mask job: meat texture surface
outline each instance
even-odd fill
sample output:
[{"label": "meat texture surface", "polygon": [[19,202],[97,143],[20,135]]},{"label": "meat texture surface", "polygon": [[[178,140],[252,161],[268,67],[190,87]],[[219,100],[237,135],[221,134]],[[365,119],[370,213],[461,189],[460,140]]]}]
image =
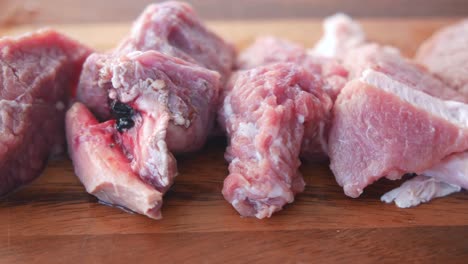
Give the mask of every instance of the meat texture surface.
[{"label": "meat texture surface", "polygon": [[381,72],[406,85],[414,89],[422,91],[430,95],[446,100],[453,100],[468,103],[468,97],[460,93],[430,73],[422,66],[402,56],[398,50],[394,48],[373,43],[359,46],[353,49],[349,50],[343,60],[343,66],[349,70],[350,79],[354,79],[359,78],[366,69],[370,69]]},{"label": "meat texture surface", "polygon": [[349,71],[349,80],[359,78],[366,69],[372,69],[387,74],[398,81],[436,97],[447,100],[453,100],[468,103],[468,97],[462,94],[455,89],[432,74],[424,67],[411,60],[406,58],[400,54],[399,50],[393,47],[381,45],[376,43],[368,42],[360,24],[343,14],[337,14],[326,19],[323,26],[324,30],[324,35],[311,52],[311,54],[334,58],[342,62],[344,67]]},{"label": "meat texture surface", "polygon": [[86,60],[77,93],[77,99],[88,107],[100,119],[104,120],[110,118],[108,99],[106,90],[98,88],[99,70],[106,63],[108,57],[123,55],[136,51],[147,51],[154,50],[170,56],[179,58],[186,61],[198,64],[208,69],[219,72],[223,83],[229,77],[235,61],[235,50],[232,45],[228,43],[206,28],[189,5],[181,2],[170,1],[162,3],[149,5],[135,22],[128,37],[123,40],[111,54],[94,54]]},{"label": "meat texture surface", "polygon": [[305,48],[295,43],[282,39],[270,36],[264,36],[256,39],[254,43],[245,50],[239,54],[237,65],[239,69],[251,69],[256,67],[278,62],[286,62],[295,63],[304,67],[312,74],[316,76],[318,82],[321,82],[322,88],[329,94],[332,99],[335,99],[339,92],[344,86],[348,77],[348,71],[339,63],[335,59],[318,56],[310,55]]},{"label": "meat texture surface", "polygon": [[443,80],[449,85],[457,90],[468,98],[468,18],[456,24],[448,27],[447,27],[435,33],[432,37],[422,44],[417,53],[416,57],[416,61],[427,67],[431,71]]},{"label": "meat texture surface", "polygon": [[229,143],[225,156],[230,163],[229,168],[229,175],[224,182],[223,195],[242,216],[254,216],[258,218],[270,217],[274,212],[281,210],[285,204],[293,202],[295,194],[302,191],[304,187],[304,182],[298,170],[300,163],[299,157],[300,149],[305,127],[308,122],[313,122],[325,112],[324,106],[330,105],[330,99],[317,84],[316,78],[302,67],[289,63],[276,63],[237,73],[233,85],[225,99],[219,115],[226,127]]},{"label": "meat texture surface", "polygon": [[[394,169],[398,159],[388,151],[399,151],[400,142],[404,142],[406,151],[410,145],[402,135],[398,142],[394,143],[391,150],[382,144],[371,145],[375,141],[367,141],[366,137],[354,135],[357,131],[356,126],[366,132],[366,136],[375,129],[372,122],[368,121],[360,126],[353,125],[351,118],[352,113],[345,113],[346,109],[353,112],[358,97],[353,95],[346,98],[344,94],[342,98],[335,106],[334,110],[339,115],[333,120],[335,127],[345,128],[342,123],[345,118],[354,132],[341,131],[337,142],[337,129],[329,139],[330,143],[333,147],[333,155],[332,166],[339,175],[336,176],[339,183],[345,187],[345,192],[349,195],[355,197],[361,193],[363,188],[375,180],[381,177],[397,178],[406,172],[412,173],[417,172],[418,176],[405,182],[402,186],[384,195],[381,201],[394,202],[400,207],[410,207],[460,190],[465,184],[464,180],[468,178],[463,160],[464,152],[454,154],[443,158],[439,163],[435,160],[431,161],[433,167],[423,171],[414,171],[421,169],[420,165]],[[346,15],[339,14],[326,19],[324,25],[324,34],[311,53],[338,59],[349,72],[349,80],[361,79],[366,80],[379,81],[370,86],[402,86],[419,91],[441,99],[468,103],[468,97],[459,91],[459,86],[454,84],[461,78],[462,74],[451,75],[455,82],[445,81],[444,76],[434,75],[423,66],[402,56],[396,48],[366,41],[366,36],[361,26]],[[435,67],[442,65],[457,68],[453,71],[447,69],[446,73],[460,72],[460,62],[463,55],[458,56],[456,62],[452,65],[448,56],[441,58],[438,54],[450,54],[454,52],[462,53],[464,34],[456,34],[453,30],[451,34],[444,33],[444,37],[435,37],[421,48],[418,58],[437,58],[433,62]],[[370,152],[367,158],[359,155],[346,157],[346,153],[351,154],[351,147],[342,154],[336,153],[347,144],[362,145],[361,152]],[[355,163],[361,166],[352,167],[359,173],[345,173],[346,168],[341,166],[347,158],[348,165]],[[380,167],[370,160],[377,155],[378,149],[381,149],[379,161],[385,161]],[[369,118],[370,114],[363,112],[353,117],[358,120]],[[350,87],[366,87],[366,82],[359,82],[353,81]],[[451,42],[450,51],[446,52],[444,42],[449,39],[458,41]],[[367,109],[371,114],[375,106],[371,105],[365,107],[363,102],[359,109]],[[387,120],[376,114],[371,120],[376,123],[378,119]],[[363,77],[364,72],[372,72],[369,76]],[[433,49],[433,43],[437,43],[439,49]],[[458,181],[454,182],[453,175],[457,175]],[[385,133],[382,133],[381,140],[385,139]],[[384,118],[393,114],[389,111]],[[394,142],[397,138],[384,142]],[[413,157],[412,161],[418,163],[417,159]],[[365,96],[361,95],[360,100],[364,100]],[[457,31],[463,31],[459,25]],[[383,120],[380,128],[383,132]],[[429,156],[429,152],[420,154]],[[438,59],[445,60],[439,63]],[[388,110],[378,109],[383,112]]]},{"label": "meat texture surface", "polygon": [[[238,66],[241,69],[251,69],[260,66],[278,62],[286,62],[293,63],[303,68],[315,77],[315,86],[320,87],[334,100],[346,83],[348,76],[348,72],[335,59],[309,55],[306,50],[301,46],[292,42],[269,36],[271,37],[260,37],[249,47],[239,55]],[[327,145],[328,129],[331,120],[331,105],[328,101],[324,101],[324,109],[329,109],[330,111],[322,111],[323,115],[316,118],[316,122],[308,122],[306,125],[301,150],[301,157],[310,161],[319,161],[327,158],[328,147]]]},{"label": "meat texture surface", "polygon": [[412,88],[385,74],[372,70],[366,70],[361,78],[348,83],[339,96],[334,107],[334,119],[329,138],[331,167],[339,184],[343,187],[346,195],[353,197],[358,197],[366,186],[383,177],[391,179],[397,179],[408,173],[424,174],[454,154],[461,153],[468,149],[468,105],[452,101],[444,101]]},{"label": "meat texture surface", "polygon": [[[82,108],[88,107],[103,123],[90,122],[90,126],[84,130],[74,130],[80,128],[73,122],[80,122],[76,115],[71,114],[67,117],[68,139],[77,174],[89,192],[107,203],[117,205],[154,218],[160,218],[161,197],[172,184],[177,173],[176,161],[173,154],[197,151],[203,146],[213,125],[219,100],[219,94],[224,78],[228,77],[232,68],[234,52],[231,46],[203,27],[191,8],[186,4],[175,2],[166,2],[161,4],[150,5],[135,23],[131,33],[114,51],[107,54],[92,54],[86,61],[79,83],[77,97],[83,104],[76,111],[85,112]],[[97,134],[97,139],[90,139],[86,135],[95,130],[102,131],[104,126],[106,133]],[[106,161],[109,151],[119,153],[119,160]],[[86,155],[103,162],[91,165]],[[123,188],[127,182],[126,190],[117,192],[112,190]],[[117,172],[123,178],[111,179]],[[112,150],[106,149],[106,145],[113,145]],[[137,199],[145,201],[139,206]],[[140,192],[140,197],[132,195]],[[75,140],[83,143],[74,144]]]},{"label": "meat texture surface", "polygon": [[0,196],[4,195],[18,187],[31,181],[39,175],[45,166],[50,155],[61,153],[64,149],[64,117],[68,102],[68,98],[77,83],[83,61],[91,51],[86,47],[53,30],[44,29],[15,38],[0,38],[0,168],[2,172],[0,178]]},{"label": "meat texture surface", "polygon": [[[466,76],[468,72],[468,67],[466,63],[468,58],[468,53],[465,51],[468,44],[468,39],[466,36],[468,32],[468,19],[461,22],[443,29],[438,32],[421,46],[416,57],[416,61],[427,67],[428,69],[443,80],[445,84],[451,87],[460,94],[459,98],[465,99],[460,101],[468,102],[468,79]],[[468,188],[468,152],[462,152],[453,154],[415,178],[409,180],[399,187],[389,192],[382,197],[382,200],[386,202],[393,202],[400,207],[408,207],[417,205],[422,202],[426,202],[436,197],[439,197]]]},{"label": "meat texture surface", "polygon": [[149,5],[136,21],[133,26],[129,37],[123,41],[117,48],[117,52],[122,53],[126,53],[137,50],[139,51],[156,50],[162,53],[191,62],[196,63],[208,69],[219,72],[224,80],[228,78],[231,72],[235,57],[235,50],[233,46],[206,28],[202,23],[190,5],[180,2],[170,1],[160,4],[155,4]]},{"label": "meat texture surface", "polygon": [[[112,175],[111,171],[118,170],[117,163],[128,163],[124,167],[128,166],[134,174],[163,194],[172,184],[177,173],[176,161],[171,152],[179,152],[193,151],[201,147],[205,141],[213,122],[219,86],[220,77],[218,73],[188,62],[153,51],[135,52],[108,60],[100,72],[99,84],[107,90],[109,99],[112,100],[111,112],[115,118],[114,125],[107,125],[108,129],[112,129],[112,136],[105,136],[112,139],[113,148],[125,154],[125,158],[113,163],[115,167],[107,166],[94,170],[77,170],[77,174],[86,187],[89,183],[87,179],[95,177],[114,187],[115,181],[107,181],[106,175]],[[121,197],[114,197],[109,202],[127,201],[119,204],[137,212],[142,212],[151,217],[160,215],[152,210],[148,211],[141,210],[137,207],[127,207],[138,203],[129,201],[129,196]],[[87,155],[95,155],[97,160],[104,159],[106,152],[94,150]],[[71,154],[77,168],[85,161],[81,160],[82,155]],[[81,135],[86,132],[69,130],[68,134]],[[80,126],[73,125],[73,119],[67,120],[69,129]],[[129,189],[145,185],[128,185],[129,192],[139,192]],[[71,145],[71,152],[79,152],[80,150]],[[93,176],[88,173],[100,173]],[[106,174],[106,169],[112,170]],[[160,208],[155,204],[153,208]]]}]

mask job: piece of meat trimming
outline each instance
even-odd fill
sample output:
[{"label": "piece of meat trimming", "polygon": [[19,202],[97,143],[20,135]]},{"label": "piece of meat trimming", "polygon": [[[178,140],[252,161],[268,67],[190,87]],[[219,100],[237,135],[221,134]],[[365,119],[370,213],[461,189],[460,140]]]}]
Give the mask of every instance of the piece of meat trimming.
[{"label": "piece of meat trimming", "polygon": [[321,116],[331,104],[331,100],[316,83],[316,78],[301,67],[291,63],[277,63],[238,72],[231,83],[233,86],[224,100],[219,116],[226,127],[229,143],[225,156],[229,163],[229,174],[224,183],[223,192],[224,196],[242,216],[254,216],[258,218],[270,217],[273,213],[282,209],[285,204],[293,202],[295,194],[303,190],[305,184],[298,170],[300,165],[299,154],[305,126],[309,122],[316,122],[317,117]]}]

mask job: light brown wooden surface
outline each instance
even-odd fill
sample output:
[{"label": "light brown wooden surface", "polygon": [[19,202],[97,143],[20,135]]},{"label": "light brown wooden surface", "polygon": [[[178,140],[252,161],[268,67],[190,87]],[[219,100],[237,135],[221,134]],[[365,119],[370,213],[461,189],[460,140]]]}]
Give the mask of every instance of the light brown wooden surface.
[{"label": "light brown wooden surface", "polygon": [[[274,19],[321,18],[336,12],[346,12],[353,16],[366,17],[429,17],[437,16],[441,17],[468,16],[468,1],[464,0],[325,0],[239,0],[235,1],[227,0],[185,0],[192,5],[204,19],[229,20],[241,20]],[[161,2],[165,0],[33,0],[0,0],[0,24],[7,25],[53,23],[92,23],[115,22],[125,22],[133,20],[142,10],[145,6],[151,3]]]},{"label": "light brown wooden surface", "polygon": [[[143,216],[129,214],[118,209],[100,205],[95,198],[87,194],[75,176],[70,160],[52,161],[42,176],[30,185],[7,197],[0,200],[0,263],[240,263],[322,263],[326,262],[391,263],[398,261],[405,263],[466,263],[468,255],[468,194],[463,192],[410,209],[401,209],[379,202],[380,195],[399,184],[397,182],[381,181],[366,189],[359,199],[351,199],[345,196],[325,164],[306,164],[301,167],[307,186],[305,192],[298,195],[296,201],[270,219],[262,220],[240,217],[221,195],[222,182],[227,173],[227,166],[223,158],[225,143],[222,139],[212,139],[206,148],[198,153],[178,158],[179,175],[174,186],[165,197],[161,222]],[[320,22],[307,20],[290,20],[286,21],[226,22],[209,23],[210,27],[242,48],[258,35],[273,34],[291,39],[309,46],[320,36]],[[400,47],[405,54],[411,55],[420,43],[436,29],[455,20],[364,20],[365,28],[372,39]],[[100,50],[111,48],[129,29],[129,24],[55,26],[61,30]],[[0,35],[18,34],[33,28],[0,28]]]}]

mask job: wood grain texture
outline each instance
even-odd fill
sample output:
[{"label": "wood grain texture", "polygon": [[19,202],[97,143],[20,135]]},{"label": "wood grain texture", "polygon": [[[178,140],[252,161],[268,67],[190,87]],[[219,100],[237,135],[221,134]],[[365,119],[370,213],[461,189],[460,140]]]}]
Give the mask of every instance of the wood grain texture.
[{"label": "wood grain texture", "polygon": [[[270,219],[260,220],[240,217],[221,195],[222,184],[227,172],[227,165],[223,158],[225,143],[224,139],[214,138],[199,153],[178,157],[179,175],[174,186],[164,198],[163,219],[158,221],[99,204],[95,198],[87,194],[74,174],[71,162],[67,159],[52,161],[39,179],[0,201],[0,263],[220,263],[299,263],[322,262],[395,263],[465,263],[468,256],[468,196],[465,191],[415,208],[402,209],[379,202],[379,196],[400,182],[380,181],[366,189],[364,194],[358,199],[347,198],[336,183],[326,164],[305,164],[301,167],[307,186],[304,193],[298,195],[296,201]],[[311,46],[320,34],[320,22],[311,20],[241,22],[237,21],[208,23],[210,27],[242,48],[249,44],[256,35],[275,34]],[[420,43],[435,30],[454,21],[453,19],[423,20],[419,19],[391,20],[363,20],[365,28],[372,39],[399,46],[405,54],[411,55]],[[59,25],[55,27],[100,50],[110,49],[129,30],[129,24],[97,24],[93,25]],[[0,35],[18,34],[35,28],[36,26],[0,28]]]},{"label": "wood grain texture", "polygon": [[[374,17],[443,16],[468,16],[468,1],[464,0],[331,0],[240,0],[236,1],[222,0],[186,0],[193,5],[201,16],[206,19],[226,20],[259,19],[300,18],[324,17],[339,11],[348,13],[354,16],[367,17]],[[69,0],[1,0],[0,5],[0,23],[12,25],[25,24],[58,23],[80,23],[125,22],[133,20],[148,3],[163,2],[159,0]]]}]

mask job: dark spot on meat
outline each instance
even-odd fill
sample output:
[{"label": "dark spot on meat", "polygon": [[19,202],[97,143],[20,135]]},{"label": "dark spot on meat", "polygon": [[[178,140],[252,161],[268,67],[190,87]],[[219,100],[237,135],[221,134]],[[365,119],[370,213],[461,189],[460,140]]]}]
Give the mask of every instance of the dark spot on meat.
[{"label": "dark spot on meat", "polygon": [[134,113],[134,111],[132,107],[128,105],[118,101],[113,101],[111,104],[112,113],[116,118],[127,117],[132,117]]},{"label": "dark spot on meat", "polygon": [[122,118],[118,118],[116,123],[116,127],[119,132],[123,132],[124,129],[129,129],[133,127],[134,125],[134,121],[129,117],[120,117]]},{"label": "dark spot on meat", "polygon": [[113,143],[109,144],[110,149],[111,148],[114,148],[115,144]]},{"label": "dark spot on meat", "polygon": [[112,115],[115,117],[116,121],[116,127],[119,132],[123,132],[123,130],[132,128],[134,126],[134,122],[132,118],[135,112],[133,108],[130,106],[124,103],[117,101],[112,101],[111,104]]}]

